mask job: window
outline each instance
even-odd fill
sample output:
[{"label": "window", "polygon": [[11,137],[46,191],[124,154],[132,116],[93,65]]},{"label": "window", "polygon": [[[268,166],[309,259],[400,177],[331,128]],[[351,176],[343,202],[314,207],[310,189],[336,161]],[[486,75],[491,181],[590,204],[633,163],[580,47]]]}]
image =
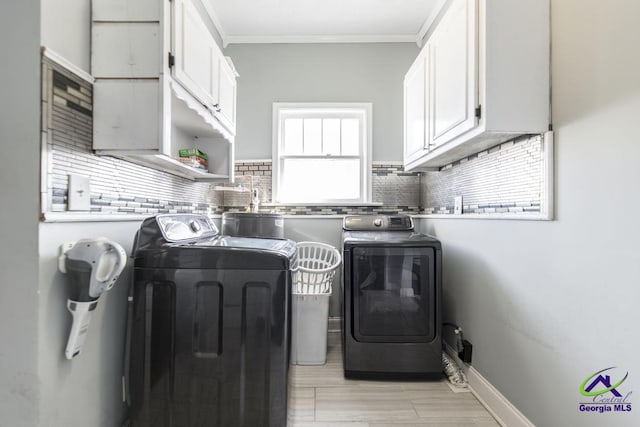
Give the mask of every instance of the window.
[{"label": "window", "polygon": [[371,201],[370,171],[371,131],[371,103],[273,103],[273,200],[279,203],[329,203],[333,204],[356,203],[366,203]]}]

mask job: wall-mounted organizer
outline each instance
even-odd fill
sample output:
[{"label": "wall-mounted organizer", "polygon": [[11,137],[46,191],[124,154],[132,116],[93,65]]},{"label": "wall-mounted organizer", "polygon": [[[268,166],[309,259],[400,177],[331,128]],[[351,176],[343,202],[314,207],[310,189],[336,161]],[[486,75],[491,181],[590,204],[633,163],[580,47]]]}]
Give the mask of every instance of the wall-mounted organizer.
[{"label": "wall-mounted organizer", "polygon": [[[97,154],[117,156],[132,162],[198,181],[233,181],[236,89],[236,73],[230,60],[223,55],[192,0],[159,1],[125,1],[94,0],[92,10],[92,73],[96,80],[94,87],[94,148]],[[206,160],[197,167],[180,156],[181,149],[197,149],[206,154]]]}]

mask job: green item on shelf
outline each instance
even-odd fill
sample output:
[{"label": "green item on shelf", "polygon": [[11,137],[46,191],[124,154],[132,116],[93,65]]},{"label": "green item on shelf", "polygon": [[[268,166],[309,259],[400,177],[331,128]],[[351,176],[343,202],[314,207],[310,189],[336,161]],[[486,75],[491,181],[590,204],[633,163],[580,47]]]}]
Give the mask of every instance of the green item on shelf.
[{"label": "green item on shelf", "polygon": [[209,159],[208,158],[207,155],[196,148],[186,148],[184,149],[180,149],[179,152],[179,156],[182,157],[189,157],[194,156],[199,157],[205,160]]}]

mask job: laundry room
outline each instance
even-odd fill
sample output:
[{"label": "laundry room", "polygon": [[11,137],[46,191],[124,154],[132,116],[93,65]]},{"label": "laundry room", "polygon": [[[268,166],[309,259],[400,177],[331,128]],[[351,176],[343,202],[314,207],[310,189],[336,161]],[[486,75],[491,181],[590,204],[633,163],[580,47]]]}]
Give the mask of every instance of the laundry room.
[{"label": "laundry room", "polygon": [[418,426],[640,426],[633,390],[640,388],[639,346],[632,329],[640,320],[635,304],[640,298],[640,230],[633,215],[640,207],[634,187],[640,180],[637,112],[640,108],[638,5],[633,2],[558,0],[304,0],[168,0],[28,0],[4,4],[0,33],[8,64],[0,73],[5,83],[0,117],[3,145],[14,160],[0,168],[4,221],[0,305],[0,426],[86,427],[189,426],[351,427]]}]

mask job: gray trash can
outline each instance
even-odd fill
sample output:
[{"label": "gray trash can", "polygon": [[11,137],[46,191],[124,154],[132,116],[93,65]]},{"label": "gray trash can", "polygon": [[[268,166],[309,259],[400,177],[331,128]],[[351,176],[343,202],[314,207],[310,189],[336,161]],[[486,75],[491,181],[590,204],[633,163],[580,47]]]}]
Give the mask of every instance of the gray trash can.
[{"label": "gray trash can", "polygon": [[329,299],[332,291],[332,283],[337,269],[341,262],[340,253],[332,246],[317,242],[298,242],[297,246],[298,264],[293,272],[292,291],[292,326],[291,363],[299,365],[321,365],[326,363],[328,318]]}]

